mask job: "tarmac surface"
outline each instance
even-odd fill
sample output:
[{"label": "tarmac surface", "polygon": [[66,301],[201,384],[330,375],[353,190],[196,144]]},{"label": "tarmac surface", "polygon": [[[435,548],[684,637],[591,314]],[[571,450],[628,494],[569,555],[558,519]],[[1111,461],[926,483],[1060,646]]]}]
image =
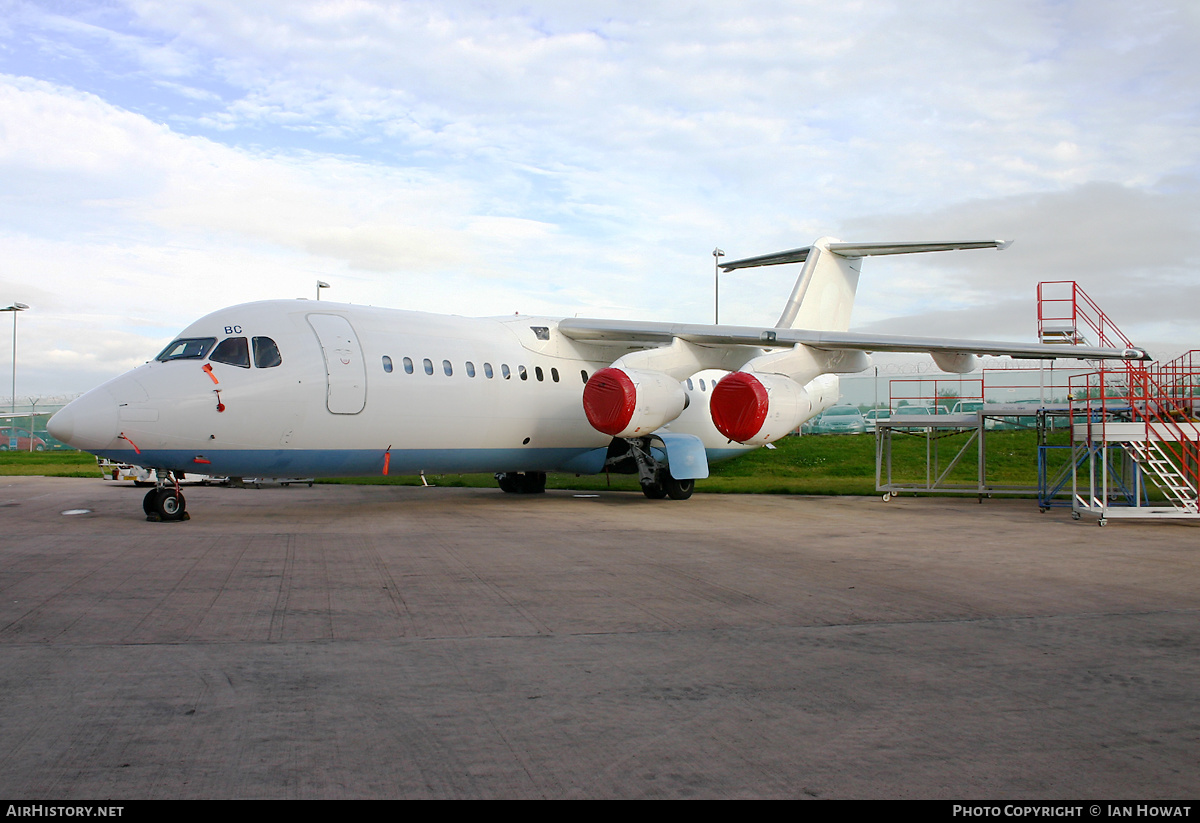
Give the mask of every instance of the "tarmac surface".
[{"label": "tarmac surface", "polygon": [[497,490],[342,486],[187,489],[190,523],[148,523],[141,515],[142,490],[79,479],[0,477],[0,798],[44,800],[174,798],[715,798],[1175,799],[1200,797],[1200,523],[1071,520],[1068,510],[1040,514],[1032,501],[697,495],[687,502],[646,500],[636,493],[505,495]]}]

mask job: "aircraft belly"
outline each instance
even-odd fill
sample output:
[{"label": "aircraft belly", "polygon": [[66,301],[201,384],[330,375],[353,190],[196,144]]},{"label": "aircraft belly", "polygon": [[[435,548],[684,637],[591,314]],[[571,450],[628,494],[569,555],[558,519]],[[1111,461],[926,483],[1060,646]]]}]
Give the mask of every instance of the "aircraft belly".
[{"label": "aircraft belly", "polygon": [[[129,449],[102,449],[94,452],[102,457],[154,467],[220,476],[289,477],[343,477],[384,475],[385,451],[381,449],[222,449],[199,452],[193,449],[143,449],[135,457]],[[580,473],[594,473],[602,470],[608,447],[516,448],[451,448],[392,449],[386,460],[389,475],[428,473],[486,473],[502,471],[566,471]]]}]

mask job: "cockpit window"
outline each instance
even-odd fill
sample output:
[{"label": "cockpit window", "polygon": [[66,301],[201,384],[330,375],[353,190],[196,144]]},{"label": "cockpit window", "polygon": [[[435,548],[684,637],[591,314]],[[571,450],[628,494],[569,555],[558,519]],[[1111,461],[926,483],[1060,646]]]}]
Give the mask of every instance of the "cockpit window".
[{"label": "cockpit window", "polygon": [[[253,338],[254,364],[256,368],[269,368],[281,365],[281,356],[277,345],[273,339],[268,337],[257,336]],[[391,372],[391,358],[385,357],[387,371]]]},{"label": "cockpit window", "polygon": [[167,346],[155,359],[164,362],[177,359],[199,359],[204,357],[216,342],[216,338],[209,337],[207,338],[195,338],[177,339]]},{"label": "cockpit window", "polygon": [[231,337],[223,340],[217,345],[210,357],[210,361],[246,368],[250,368],[249,348],[247,338],[243,337]]}]

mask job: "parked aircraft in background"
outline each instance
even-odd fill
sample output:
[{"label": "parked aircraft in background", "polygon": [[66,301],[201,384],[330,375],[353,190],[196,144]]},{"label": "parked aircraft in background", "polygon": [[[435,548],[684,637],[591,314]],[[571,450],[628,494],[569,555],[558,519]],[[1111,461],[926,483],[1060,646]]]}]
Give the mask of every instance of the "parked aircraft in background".
[{"label": "parked aircraft in background", "polygon": [[804,263],[778,324],[770,328],[525,317],[477,319],[301,300],[276,300],[237,305],[212,313],[189,326],[152,361],[87,393],[58,412],[48,424],[52,435],[99,456],[157,469],[157,484],[142,504],[150,519],[186,519],[186,502],[170,474],[271,477],[351,476],[389,473],[494,472],[504,492],[541,492],[548,472],[635,472],[647,497],[687,499],[712,462],[770,443],[837,402],[839,374],[867,369],[869,351],[928,352],[944,371],[970,372],[977,354],[1044,359],[1063,357],[1145,359],[1143,351],[857,334],[847,332],[863,256],[1006,247],[1005,241],[849,244],[823,237],[807,248],[724,263],[725,271],[751,266]]}]

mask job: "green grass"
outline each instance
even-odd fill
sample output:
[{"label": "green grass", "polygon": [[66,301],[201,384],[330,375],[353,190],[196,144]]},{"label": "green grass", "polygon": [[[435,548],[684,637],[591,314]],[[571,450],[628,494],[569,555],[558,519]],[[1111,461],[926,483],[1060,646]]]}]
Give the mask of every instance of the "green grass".
[{"label": "green grass", "polygon": [[[711,467],[711,477],[696,484],[699,491],[718,493],[857,495],[875,495],[875,437],[868,435],[830,435],[783,438],[774,450],[760,449]],[[988,481],[995,484],[1037,486],[1036,432],[1031,431],[989,432],[987,436]],[[926,440],[923,434],[910,436],[896,434],[893,444],[893,482],[919,482],[924,480]],[[610,489],[634,491],[640,490],[634,475],[586,476],[550,474],[547,488],[595,491]],[[494,487],[492,475],[429,475],[425,478],[432,485],[456,487]],[[421,485],[420,476],[324,479],[321,483]],[[946,481],[974,485],[978,470],[974,447]],[[964,434],[937,440],[943,468],[966,440]]]},{"label": "green grass", "polygon": [[0,452],[0,476],[29,475],[68,477],[85,477],[100,478],[100,473],[95,457],[88,453],[75,451],[13,452]]},{"label": "green grass", "polygon": [[[718,493],[875,495],[875,437],[868,435],[828,435],[783,438],[774,450],[759,449],[713,467],[710,478],[696,484],[699,490]],[[988,481],[996,484],[1034,486],[1037,482],[1035,433],[1030,430],[988,433]],[[98,478],[100,474],[93,456],[80,452],[0,452],[0,475],[33,475]],[[893,481],[898,482],[924,482],[925,436],[897,436],[893,443]],[[588,491],[640,489],[633,475],[586,476],[551,474],[547,488]],[[495,479],[489,474],[426,475],[428,483],[444,487],[495,487]],[[317,482],[383,485],[421,485],[420,476],[321,479]],[[949,478],[949,482],[975,484],[976,454],[974,447]],[[944,467],[965,440],[963,434],[936,440]]]}]

